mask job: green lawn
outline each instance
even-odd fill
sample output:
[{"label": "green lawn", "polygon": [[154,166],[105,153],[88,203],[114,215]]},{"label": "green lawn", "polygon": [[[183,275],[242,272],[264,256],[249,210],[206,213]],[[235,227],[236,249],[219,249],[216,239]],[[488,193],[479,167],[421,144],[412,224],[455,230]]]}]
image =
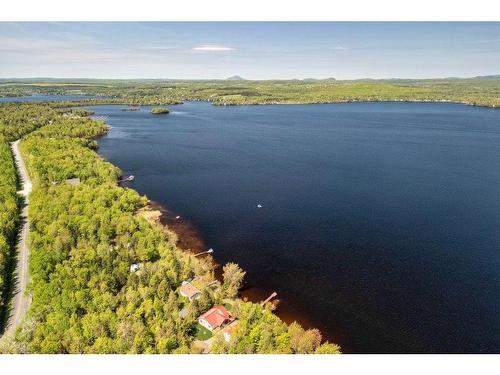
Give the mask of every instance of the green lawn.
[{"label": "green lawn", "polygon": [[206,328],[201,325],[202,324],[197,323],[196,326],[196,330],[195,337],[197,340],[204,341],[210,339],[212,336],[212,332],[211,332]]},{"label": "green lawn", "polygon": [[225,302],[223,305],[226,309],[227,310],[232,314],[233,312],[233,305],[231,303]]}]

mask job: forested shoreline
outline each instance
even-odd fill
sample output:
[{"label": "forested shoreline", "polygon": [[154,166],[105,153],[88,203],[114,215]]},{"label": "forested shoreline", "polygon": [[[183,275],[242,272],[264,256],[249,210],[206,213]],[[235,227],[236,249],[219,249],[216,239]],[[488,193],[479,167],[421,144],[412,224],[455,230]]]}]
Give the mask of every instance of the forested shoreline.
[{"label": "forested shoreline", "polygon": [[[213,305],[226,303],[239,323],[229,343],[218,334],[213,338],[212,353],[340,353],[339,346],[322,342],[320,331],[314,329],[305,330],[295,323],[287,325],[274,314],[271,307],[240,300],[236,296],[244,274],[236,264],[224,267],[224,279],[219,283],[214,277],[214,265],[210,258],[198,258],[178,247],[176,234],[149,222],[139,213],[147,206],[147,199],[133,190],[117,186],[120,170],[104,160],[95,152],[97,145],[93,139],[109,130],[103,122],[84,117],[89,112],[69,108],[70,103],[48,104],[0,104],[0,130],[4,136],[0,156],[12,167],[2,168],[3,180],[17,183],[7,142],[23,137],[21,151],[34,185],[29,207],[30,229],[30,289],[33,299],[30,311],[14,337],[1,339],[0,351],[14,353],[196,353],[202,351],[196,342],[196,317]],[[194,280],[202,291],[200,299],[189,301],[179,295],[178,290],[184,280]],[[16,194],[10,185],[7,196]],[[5,218],[18,217],[12,214]]]},{"label": "forested shoreline", "polygon": [[0,82],[0,96],[9,96],[14,97],[36,93],[45,94],[91,95],[98,98],[86,100],[86,103],[101,104],[158,105],[176,104],[192,100],[208,101],[216,105],[254,105],[277,104],[299,104],[392,101],[422,101],[439,102],[443,101],[461,103],[469,105],[492,107],[500,107],[500,77],[488,77],[436,79],[387,79],[375,80],[371,79],[359,80],[309,80],[229,81],[225,80],[205,81],[159,80],[92,80],[76,81],[55,79],[46,81],[28,80]]}]

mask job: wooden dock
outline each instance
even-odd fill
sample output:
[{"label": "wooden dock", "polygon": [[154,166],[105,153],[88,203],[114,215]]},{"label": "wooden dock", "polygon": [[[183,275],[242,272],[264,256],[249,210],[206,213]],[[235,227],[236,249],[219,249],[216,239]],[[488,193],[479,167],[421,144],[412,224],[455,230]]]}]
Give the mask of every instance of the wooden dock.
[{"label": "wooden dock", "polygon": [[261,303],[262,307],[263,306],[277,296],[277,293],[275,292],[273,292],[268,298]]}]

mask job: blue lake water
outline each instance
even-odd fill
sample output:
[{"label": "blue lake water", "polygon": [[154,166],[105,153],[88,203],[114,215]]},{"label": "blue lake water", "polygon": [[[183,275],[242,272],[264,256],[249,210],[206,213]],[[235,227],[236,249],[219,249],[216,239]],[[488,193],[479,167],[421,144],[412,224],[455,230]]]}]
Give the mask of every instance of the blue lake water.
[{"label": "blue lake water", "polygon": [[418,352],[423,353],[500,353],[500,110],[441,103],[363,103],[315,105],[216,107],[207,103],[197,102],[173,106],[170,115],[151,115],[147,106],[136,112],[123,112],[120,105],[91,107],[113,127],[110,133],[99,140],[101,155],[137,178],[130,186],[170,208],[196,227],[208,247],[214,247],[217,262],[237,261],[247,272],[248,293],[263,298],[277,290],[281,302],[278,313],[288,320],[298,316],[307,326],[317,326],[327,338],[341,344],[345,352],[366,353]]}]

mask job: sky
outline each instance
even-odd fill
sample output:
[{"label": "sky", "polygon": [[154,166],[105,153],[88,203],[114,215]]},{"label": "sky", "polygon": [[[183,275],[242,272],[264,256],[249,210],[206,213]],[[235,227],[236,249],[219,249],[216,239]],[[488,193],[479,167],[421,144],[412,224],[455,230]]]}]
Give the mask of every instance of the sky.
[{"label": "sky", "polygon": [[357,79],[362,78],[419,78],[468,77],[482,75],[500,74],[500,23],[454,23],[450,22],[438,23],[330,22],[291,22],[251,23],[233,22],[193,23],[117,22],[101,23],[83,22],[61,23],[57,22],[29,23],[0,22],[0,78],[50,77],[71,78],[127,78],[222,79],[235,75],[250,79],[292,79],[315,78]]}]

